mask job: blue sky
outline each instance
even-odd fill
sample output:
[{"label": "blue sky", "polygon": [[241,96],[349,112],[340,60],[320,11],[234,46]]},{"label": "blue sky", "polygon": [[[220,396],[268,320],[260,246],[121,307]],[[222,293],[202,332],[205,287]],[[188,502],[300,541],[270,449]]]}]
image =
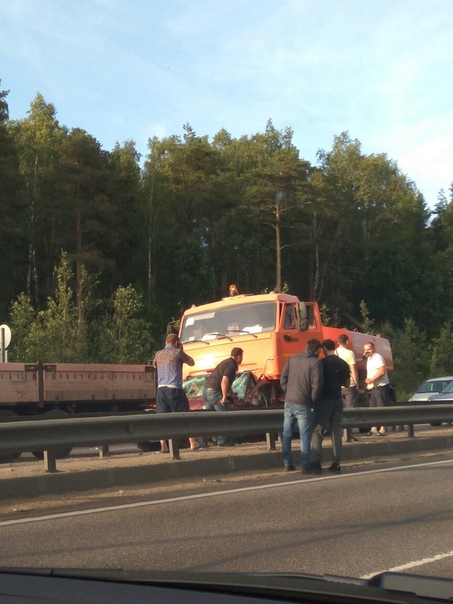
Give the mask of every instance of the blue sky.
[{"label": "blue sky", "polygon": [[198,134],[211,137],[223,127],[234,137],[263,132],[269,118],[277,129],[292,128],[301,157],[315,164],[317,149],[330,150],[335,136],[346,130],[361,142],[363,153],[386,153],[417,186],[432,208],[442,187],[446,193],[453,179],[453,0],[303,0],[0,0],[0,67],[1,89],[10,90],[8,98],[11,119],[23,119],[37,91],[55,106],[60,124],[83,128],[110,151],[117,141],[134,140],[139,152],[146,155],[148,138],[183,134],[182,125],[188,122]]}]

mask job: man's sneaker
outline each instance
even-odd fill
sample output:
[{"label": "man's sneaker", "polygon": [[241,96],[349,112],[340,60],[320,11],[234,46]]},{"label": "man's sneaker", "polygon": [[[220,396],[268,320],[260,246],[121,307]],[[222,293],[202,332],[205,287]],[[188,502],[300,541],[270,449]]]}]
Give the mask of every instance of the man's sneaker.
[{"label": "man's sneaker", "polygon": [[341,472],[341,468],[339,463],[335,463],[334,461],[328,469],[330,472],[340,474]]},{"label": "man's sneaker", "polygon": [[318,462],[316,463],[312,463],[311,468],[311,473],[316,474],[322,474],[322,468],[320,463]]},{"label": "man's sneaker", "polygon": [[307,475],[312,474],[312,468],[310,467],[302,467],[301,471],[302,475]]},{"label": "man's sneaker", "polygon": [[295,471],[295,466],[291,464],[285,464],[284,467],[284,471],[288,471],[287,472],[291,471]]}]

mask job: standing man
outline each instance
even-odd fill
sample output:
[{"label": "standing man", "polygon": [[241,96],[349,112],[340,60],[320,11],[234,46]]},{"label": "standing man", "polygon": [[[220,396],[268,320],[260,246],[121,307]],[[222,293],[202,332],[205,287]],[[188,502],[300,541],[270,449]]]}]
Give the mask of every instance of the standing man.
[{"label": "standing man", "polygon": [[[359,383],[355,355],[348,347],[349,339],[348,335],[344,334],[340,334],[338,338],[338,347],[335,353],[348,364],[350,371],[350,381],[349,386],[342,386],[341,391],[344,408],[354,408],[358,406]],[[358,441],[352,435],[352,428],[346,428],[346,442]]]},{"label": "standing man", "polygon": [[[203,390],[203,397],[206,409],[214,409],[218,411],[229,411],[227,398],[229,394],[239,366],[242,362],[243,358],[243,350],[236,347],[231,350],[230,357],[219,363],[205,382]],[[218,446],[234,446],[235,442],[224,436],[218,436],[217,441]]]},{"label": "standing man", "polygon": [[[156,413],[185,412],[190,411],[189,403],[182,385],[182,365],[185,363],[192,367],[195,363],[194,359],[185,353],[179,338],[176,334],[167,335],[165,348],[157,352],[153,361],[153,365],[156,369],[156,381],[157,385],[156,404]],[[189,438],[191,450],[198,450],[204,447],[194,438]],[[169,451],[166,439],[160,441],[162,453],[168,453]]]},{"label": "standing man", "polygon": [[321,361],[323,372],[323,384],[321,397],[315,402],[313,423],[312,448],[312,473],[321,474],[323,469],[321,468],[323,433],[326,429],[330,429],[332,444],[332,463],[328,470],[334,473],[341,473],[342,430],[343,402],[341,391],[342,384],[349,380],[350,374],[349,366],[345,361],[335,354],[335,342],[328,338],[321,343],[324,357]]},{"label": "standing man", "polygon": [[[380,354],[376,352],[374,343],[368,342],[364,344],[364,357],[367,361],[366,367],[367,369],[367,376],[365,380],[367,391],[369,395],[369,407],[385,407],[387,404],[387,390],[389,382],[384,359]],[[386,436],[386,427],[382,425],[378,431],[376,426],[371,428],[369,435],[375,435]]]},{"label": "standing man", "polygon": [[298,354],[289,358],[283,370],[280,380],[281,385],[285,394],[283,432],[282,430],[282,449],[284,468],[285,472],[295,470],[292,459],[291,444],[293,429],[293,423],[297,421],[300,437],[301,461],[301,468],[302,474],[311,474],[310,447],[312,432],[312,408],[320,395],[323,382],[323,370],[318,358],[321,347],[319,340],[311,338],[307,343],[307,348]]}]

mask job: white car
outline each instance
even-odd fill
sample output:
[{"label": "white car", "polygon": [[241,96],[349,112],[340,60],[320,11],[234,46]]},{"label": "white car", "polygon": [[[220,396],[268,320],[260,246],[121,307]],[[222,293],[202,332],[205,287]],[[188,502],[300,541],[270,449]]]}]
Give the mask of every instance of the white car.
[{"label": "white car", "polygon": [[429,397],[429,402],[436,403],[440,403],[449,401],[453,401],[453,381],[451,381],[441,392],[433,395]]},{"label": "white car", "polygon": [[409,402],[413,402],[426,401],[430,400],[432,396],[438,395],[447,387],[451,384],[453,389],[453,376],[446,376],[442,377],[434,378],[427,380],[419,387],[415,393],[409,400]]}]

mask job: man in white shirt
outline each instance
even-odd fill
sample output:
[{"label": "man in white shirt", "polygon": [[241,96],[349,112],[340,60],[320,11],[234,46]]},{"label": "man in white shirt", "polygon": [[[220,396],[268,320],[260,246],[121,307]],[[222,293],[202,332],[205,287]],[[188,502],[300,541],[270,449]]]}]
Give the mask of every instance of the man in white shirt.
[{"label": "man in white shirt", "polygon": [[[365,380],[367,390],[369,394],[369,407],[385,407],[387,403],[387,391],[389,382],[384,359],[380,354],[376,352],[374,343],[368,341],[364,346],[364,356],[367,360],[367,377]],[[375,427],[371,427],[370,434],[376,435],[385,436],[386,432],[386,426],[381,426],[379,430]]]},{"label": "man in white shirt", "polygon": [[[358,406],[358,394],[359,382],[355,355],[353,351],[348,348],[349,338],[347,334],[341,334],[338,338],[338,346],[335,353],[348,364],[350,371],[350,381],[349,386],[342,386],[341,390],[344,408],[354,408]],[[358,441],[352,435],[352,429],[348,428],[346,431],[346,442]]]}]

